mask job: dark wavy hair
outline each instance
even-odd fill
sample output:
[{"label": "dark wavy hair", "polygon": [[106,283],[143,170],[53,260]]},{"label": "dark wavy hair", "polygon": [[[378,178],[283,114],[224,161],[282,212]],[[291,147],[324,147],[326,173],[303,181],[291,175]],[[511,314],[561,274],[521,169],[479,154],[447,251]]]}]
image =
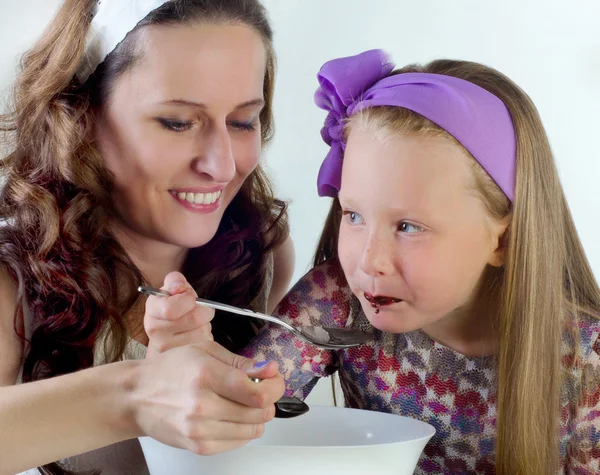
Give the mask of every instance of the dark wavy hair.
[{"label": "dark wavy hair", "polygon": [[[90,138],[95,110],[107,100],[116,80],[139,59],[136,46],[137,32],[146,25],[245,24],[257,31],[264,40],[268,58],[264,83],[265,106],[260,115],[263,146],[271,139],[273,131],[272,105],[275,65],[271,31],[264,7],[256,0],[170,0],[148,15],[105,60],[83,85],[77,80],[75,74],[82,59],[94,0],[65,0],[56,17],[40,40],[22,59],[9,114],[0,117],[8,155],[0,163],[0,171],[4,180],[0,198],[0,261],[18,285],[18,304],[14,327],[25,318],[34,324],[33,334],[27,342],[23,373],[24,382],[70,373],[93,365],[93,349],[101,329],[108,325],[113,350],[107,357],[109,362],[121,359],[127,339],[123,316],[139,302],[136,287],[145,280],[106,225],[116,216],[111,197],[113,179]],[[210,242],[189,252],[182,271],[201,296],[250,308],[265,285],[269,254],[285,240],[289,233],[285,203],[274,198],[270,182],[259,165],[250,175],[226,211],[216,234]],[[249,320],[224,318],[217,312],[213,325],[213,334],[218,342],[234,351],[254,336],[256,329]],[[70,473],[55,463],[41,468],[42,473],[55,475]]]}]

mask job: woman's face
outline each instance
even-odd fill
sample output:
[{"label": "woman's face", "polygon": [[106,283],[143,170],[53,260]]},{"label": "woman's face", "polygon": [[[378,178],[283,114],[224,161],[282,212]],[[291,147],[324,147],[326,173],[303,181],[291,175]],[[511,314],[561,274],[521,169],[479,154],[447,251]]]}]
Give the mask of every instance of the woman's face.
[{"label": "woman's face", "polygon": [[95,132],[98,147],[108,168],[114,175],[114,201],[121,223],[130,234],[184,248],[191,248],[206,244],[215,234],[225,210],[249,175],[258,164],[261,152],[261,127],[259,115],[264,105],[263,91],[266,63],[266,50],[261,36],[251,28],[240,25],[202,25],[198,26],[149,26],[140,31],[138,41],[141,51],[141,58],[117,80],[107,102],[99,112]]}]

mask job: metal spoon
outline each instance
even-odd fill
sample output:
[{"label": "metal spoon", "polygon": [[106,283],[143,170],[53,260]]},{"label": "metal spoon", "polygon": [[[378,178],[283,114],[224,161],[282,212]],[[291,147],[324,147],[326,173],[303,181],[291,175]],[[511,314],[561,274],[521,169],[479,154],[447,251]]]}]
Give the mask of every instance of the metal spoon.
[{"label": "metal spoon", "polygon": [[[275,418],[293,418],[304,414],[309,411],[309,406],[301,400],[295,397],[283,396],[275,403]],[[258,378],[249,378],[253,381],[258,383],[262,380]]]},{"label": "metal spoon", "polygon": [[[212,308],[267,321],[279,325],[300,338],[320,349],[335,350],[349,348],[363,345],[373,339],[372,333],[354,329],[311,326],[307,326],[296,328],[281,320],[275,317],[247,309],[243,309],[229,305],[203,299],[197,297],[196,304]],[[141,286],[137,288],[139,292],[147,295],[164,296],[171,296],[169,292],[151,287]]]},{"label": "metal spoon", "polygon": [[[295,397],[283,396],[275,403],[275,418],[293,418],[304,414],[309,411],[309,406],[301,400]],[[148,287],[139,287],[138,289],[141,293],[162,296],[170,296],[168,292]],[[253,382],[260,383],[262,379],[250,377]]]}]

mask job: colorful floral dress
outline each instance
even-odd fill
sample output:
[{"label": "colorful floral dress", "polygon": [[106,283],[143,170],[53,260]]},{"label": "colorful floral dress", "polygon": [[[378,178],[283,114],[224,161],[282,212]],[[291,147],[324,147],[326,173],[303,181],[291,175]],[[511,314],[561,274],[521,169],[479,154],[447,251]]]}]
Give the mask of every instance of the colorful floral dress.
[{"label": "colorful floral dress", "polygon": [[[415,474],[495,474],[495,432],[497,397],[497,371],[495,357],[468,357],[438,343],[419,330],[402,334],[390,334],[375,330],[375,339],[366,346],[335,352],[318,350],[271,324],[241,353],[260,360],[276,360],[286,380],[288,395],[306,397],[320,377],[326,377],[338,371],[347,407],[399,414],[424,421],[435,427],[436,433],[424,450]],[[579,393],[581,374],[570,374],[561,395],[561,439],[560,448],[561,474],[600,474],[600,321],[583,316],[580,320],[580,365],[586,381],[581,399],[572,395]],[[279,317],[295,325],[315,325],[372,329],[357,299],[353,297],[337,267],[326,263],[315,268],[299,281],[280,304],[276,312]],[[570,346],[568,338],[564,338],[563,346],[567,353]]]}]

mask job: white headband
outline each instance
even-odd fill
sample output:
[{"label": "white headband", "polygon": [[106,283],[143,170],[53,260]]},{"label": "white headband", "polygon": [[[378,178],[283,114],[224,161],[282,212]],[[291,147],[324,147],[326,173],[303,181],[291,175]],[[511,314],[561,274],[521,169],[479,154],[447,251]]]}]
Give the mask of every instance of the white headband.
[{"label": "white headband", "polygon": [[78,80],[83,84],[96,69],[126,36],[131,31],[151,12],[170,0],[98,0],[95,9],[86,41],[85,53],[77,73]]}]

